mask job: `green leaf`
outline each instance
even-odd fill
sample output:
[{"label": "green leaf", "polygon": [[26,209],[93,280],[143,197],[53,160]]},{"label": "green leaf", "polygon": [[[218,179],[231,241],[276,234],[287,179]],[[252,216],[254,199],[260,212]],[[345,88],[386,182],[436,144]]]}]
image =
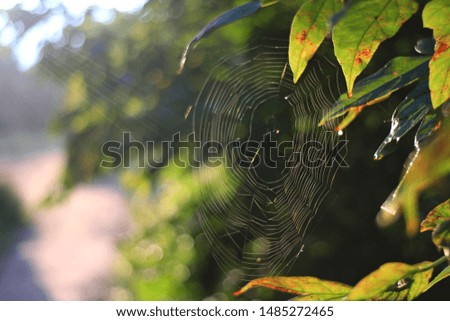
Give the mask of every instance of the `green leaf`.
[{"label": "green leaf", "polygon": [[425,271],[413,274],[412,277],[402,280],[396,284],[395,288],[389,289],[374,299],[377,300],[383,300],[398,301],[407,299],[408,300],[413,300],[421,294],[425,292],[428,288],[429,281],[433,273],[433,269],[429,269]]},{"label": "green leaf", "polygon": [[348,293],[330,293],[328,294],[324,293],[320,293],[318,294],[310,294],[298,296],[291,299],[291,301],[341,301],[345,299]]},{"label": "green leaf", "polygon": [[426,291],[430,289],[433,286],[444,279],[450,276],[450,266],[448,266],[438,274],[428,285],[426,289]]},{"label": "green leaf", "polygon": [[368,64],[372,58],[380,43],[389,38],[395,35],[403,23],[411,17],[416,11],[418,7],[414,1],[410,0],[372,0],[370,1],[358,1],[353,4],[339,21],[333,30],[333,39],[336,57],[341,65],[346,79],[348,96],[352,98],[353,85],[356,78],[364,69]]},{"label": "green leaf", "polygon": [[281,0],[260,0],[260,5],[262,8],[270,6],[274,4],[275,4]]},{"label": "green leaf", "polygon": [[351,288],[350,286],[338,282],[322,280],[314,277],[266,277],[264,278],[257,279],[250,282],[242,288],[234,293],[233,295],[238,296],[255,287],[263,287],[300,296],[294,299],[298,300],[308,300],[309,297],[312,300],[327,300],[340,298],[346,296],[349,292]]},{"label": "green leaf", "polygon": [[261,9],[277,3],[280,0],[255,0],[230,10],[221,15],[205,26],[190,42],[186,47],[180,61],[180,67],[178,72],[180,73],[183,69],[189,53],[192,49],[201,39],[206,37],[210,34],[215,30],[238,20],[248,17],[252,15]]},{"label": "green leaf", "polygon": [[[415,81],[427,72],[427,63],[430,58],[424,57],[397,57],[390,61],[382,68],[372,75],[358,82],[355,86],[352,98],[348,98],[346,94],[341,95],[328,113],[324,116],[319,125],[323,125],[326,122],[339,117],[350,112],[354,113],[354,118],[366,107],[387,99],[395,91]],[[343,123],[335,130],[340,130],[346,127],[351,122]]]},{"label": "green leaf", "polygon": [[448,199],[448,200],[435,207],[432,211],[429,212],[427,216],[421,223],[420,227],[420,231],[423,232],[431,230],[435,230],[438,225],[447,220],[450,220],[450,199]]},{"label": "green leaf", "polygon": [[450,12],[450,4],[448,0],[435,0],[428,3],[425,7],[422,15],[424,27],[433,29],[433,35],[436,42],[434,54],[429,64],[430,74],[429,82],[431,94],[431,98],[434,108],[437,108],[450,99],[450,50],[448,50],[450,45],[450,26],[449,22]]},{"label": "green leaf", "polygon": [[426,290],[427,286],[433,270],[430,262],[422,262],[422,263],[411,265],[403,263],[387,263],[383,265],[378,269],[368,275],[358,282],[347,297],[348,300],[385,300],[390,299],[401,300],[405,299],[412,300]]},{"label": "green leaf", "polygon": [[338,0],[306,0],[298,11],[293,20],[290,33],[289,54],[289,63],[294,75],[294,83],[296,83],[302,74],[308,62],[313,56],[329,31],[329,21],[333,15],[341,9],[342,5],[342,1]]},{"label": "green leaf", "polygon": [[413,300],[428,289],[429,281],[431,278],[433,273],[433,269],[429,269],[422,272],[415,273],[412,278],[412,282],[409,288],[404,290],[407,294],[406,300]]},{"label": "green leaf", "polygon": [[422,82],[408,94],[401,104],[399,104],[392,116],[390,134],[386,137],[377,150],[374,155],[374,159],[379,160],[388,154],[386,147],[393,141],[397,142],[419,122],[425,116],[429,109],[432,109],[428,86],[427,82]]}]

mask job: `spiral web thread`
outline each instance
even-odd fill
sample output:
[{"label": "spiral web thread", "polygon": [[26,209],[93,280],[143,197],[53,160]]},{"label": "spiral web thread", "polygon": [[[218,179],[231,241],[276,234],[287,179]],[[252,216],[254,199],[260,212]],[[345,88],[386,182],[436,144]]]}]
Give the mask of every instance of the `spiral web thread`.
[{"label": "spiral web thread", "polygon": [[[216,260],[226,272],[237,268],[245,280],[265,275],[284,274],[302,251],[306,231],[316,215],[320,204],[329,191],[339,164],[334,163],[331,167],[327,162],[334,155],[312,150],[308,157],[322,160],[321,166],[307,167],[293,152],[300,152],[305,142],[314,141],[328,147],[334,146],[340,137],[330,131],[336,124],[331,123],[327,128],[316,126],[340,93],[338,67],[329,59],[323,56],[312,61],[298,83],[293,85],[292,75],[287,62],[287,48],[278,46],[259,46],[225,59],[214,68],[199,97],[193,111],[195,139],[203,143],[215,140],[224,146],[233,141],[243,141],[247,139],[262,139],[262,135],[271,132],[275,137],[285,133],[284,139],[288,138],[293,144],[292,153],[280,156],[282,160],[291,162],[294,166],[279,166],[275,169],[265,169],[262,165],[244,168],[237,164],[235,150],[224,148],[223,155],[227,165],[225,169],[226,180],[214,182],[215,176],[205,178],[211,181],[201,191],[204,200],[198,211],[198,219],[211,246]],[[257,109],[274,99],[286,102],[274,106],[262,118]],[[279,116],[279,109],[288,109],[289,121]]]}]

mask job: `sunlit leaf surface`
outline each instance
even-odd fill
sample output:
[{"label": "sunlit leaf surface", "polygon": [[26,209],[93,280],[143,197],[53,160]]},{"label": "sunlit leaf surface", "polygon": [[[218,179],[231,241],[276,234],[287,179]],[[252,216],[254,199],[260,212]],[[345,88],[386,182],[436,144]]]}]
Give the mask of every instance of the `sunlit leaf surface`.
[{"label": "sunlit leaf surface", "polygon": [[431,98],[434,108],[437,108],[450,99],[450,52],[449,48],[450,44],[450,25],[449,21],[450,13],[450,2],[447,0],[434,0],[427,4],[423,11],[423,22],[425,27],[433,29],[433,34],[435,41],[436,39],[435,51],[429,65],[430,71],[430,84]]},{"label": "sunlit leaf surface", "polygon": [[351,288],[350,286],[337,282],[323,280],[313,277],[267,277],[254,280],[250,282],[241,289],[233,294],[236,295],[240,295],[252,288],[257,287],[263,287],[279,291],[297,295],[296,300],[332,300],[344,297],[348,294]]},{"label": "sunlit leaf surface", "polygon": [[430,264],[432,262],[423,262],[415,265],[411,265],[403,263],[387,263],[365,277],[357,283],[348,296],[348,300],[402,300],[406,299],[411,300],[425,291],[428,285],[428,281],[432,274],[432,269],[427,269],[424,271],[419,270]]},{"label": "sunlit leaf surface", "polygon": [[390,289],[382,293],[382,294],[375,298],[375,300],[388,300],[392,301],[409,300],[413,300],[428,289],[429,281],[433,273],[433,269],[431,269],[418,273],[413,274],[410,278],[404,279],[397,283],[395,289]]},{"label": "sunlit leaf surface", "polygon": [[333,40],[335,47],[335,53],[338,60],[342,67],[346,80],[348,95],[350,98],[353,93],[353,85],[356,78],[364,69],[367,66],[381,42],[395,35],[404,22],[410,18],[416,11],[418,6],[413,0],[373,0],[371,1],[357,1],[352,5],[333,29]]},{"label": "sunlit leaf surface", "polygon": [[309,0],[304,2],[295,16],[292,23],[290,35],[289,54],[289,61],[294,77],[294,83],[296,83],[302,74],[308,63],[328,33],[329,31],[329,21],[333,15],[342,7],[342,1],[336,0]]}]

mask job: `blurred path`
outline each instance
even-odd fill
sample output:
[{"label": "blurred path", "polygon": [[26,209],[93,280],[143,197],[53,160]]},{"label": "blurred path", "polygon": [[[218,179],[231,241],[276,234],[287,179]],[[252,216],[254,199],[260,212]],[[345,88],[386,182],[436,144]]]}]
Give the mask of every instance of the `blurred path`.
[{"label": "blurred path", "polygon": [[105,299],[111,280],[111,274],[114,263],[116,243],[125,236],[128,228],[128,212],[126,200],[121,192],[112,182],[78,186],[65,201],[50,208],[39,209],[35,206],[57,182],[64,162],[62,152],[55,151],[29,157],[16,162],[0,159],[0,176],[12,187],[31,215],[31,229],[21,231],[0,266],[0,299],[19,299],[30,300],[43,298],[62,300]]},{"label": "blurred path", "polygon": [[32,74],[23,75],[15,71],[13,63],[0,55],[0,93],[2,97],[0,104],[0,183],[7,183],[15,192],[25,207],[31,223],[29,228],[17,232],[12,244],[0,259],[0,300],[83,300],[106,299],[111,282],[117,243],[127,232],[129,224],[127,202],[115,179],[77,187],[66,200],[51,208],[38,208],[38,204],[57,183],[64,165],[65,157],[61,139],[50,139],[46,133],[49,120],[62,96],[61,88]]}]

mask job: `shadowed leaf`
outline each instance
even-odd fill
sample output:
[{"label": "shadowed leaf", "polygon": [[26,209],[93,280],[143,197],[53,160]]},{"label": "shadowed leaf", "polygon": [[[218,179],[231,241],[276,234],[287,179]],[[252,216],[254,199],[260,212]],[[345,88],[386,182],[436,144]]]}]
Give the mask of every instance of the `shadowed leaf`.
[{"label": "shadowed leaf", "polygon": [[402,208],[406,225],[407,234],[411,236],[417,233],[419,229],[418,204],[418,199],[421,192],[445,177],[450,174],[450,144],[448,144],[448,138],[450,135],[450,118],[443,119],[442,125],[436,133],[435,138],[425,147],[412,153],[405,165],[406,170],[404,175],[396,189],[383,204],[380,214],[386,212],[396,216]]},{"label": "shadowed leaf", "polygon": [[410,231],[412,234],[412,228],[416,229],[414,221],[418,220],[417,215],[419,212],[417,205],[419,193],[443,178],[450,174],[450,146],[448,143],[448,137],[450,137],[450,119],[446,118],[441,127],[436,133],[436,136],[426,148],[422,149],[419,154],[411,163],[406,171],[404,178],[404,185],[401,190],[400,197],[403,199],[402,204],[405,214],[406,220],[410,222]]},{"label": "shadowed leaf", "polygon": [[343,297],[347,295],[351,288],[350,286],[337,282],[323,280],[313,277],[267,277],[254,280],[250,282],[242,288],[234,293],[235,296],[241,295],[250,289],[256,287],[263,287],[300,296],[294,299],[298,300],[310,300],[329,300]]},{"label": "shadowed leaf", "polygon": [[355,2],[348,10],[333,29],[333,40],[335,47],[335,54],[343,70],[347,85],[348,97],[352,96],[354,82],[357,76],[361,73],[371,60],[380,43],[389,38],[395,35],[403,23],[411,17],[416,11],[418,7],[414,1],[410,0],[373,0]]},{"label": "shadowed leaf", "polygon": [[313,56],[329,31],[329,21],[334,14],[342,8],[342,1],[338,0],[307,0],[300,8],[293,20],[291,28],[289,50],[289,62],[294,75],[294,83],[296,83],[306,67],[308,62]]},{"label": "shadowed leaf", "polygon": [[423,232],[436,229],[436,227],[446,220],[450,220],[450,199],[448,199],[448,200],[435,207],[432,211],[429,212],[427,216],[422,222],[420,226],[420,231]]},{"label": "shadowed leaf", "polygon": [[438,117],[434,111],[425,116],[422,121],[416,133],[415,138],[415,143],[414,143],[416,147],[417,148],[421,149],[425,143],[426,142],[428,141],[428,138],[432,137],[438,128],[439,130],[440,122],[440,121]]},{"label": "shadowed leaf", "polygon": [[278,2],[280,0],[264,1],[256,0],[232,9],[226,12],[215,19],[203,28],[191,41],[186,47],[180,61],[180,67],[178,72],[180,73],[183,69],[189,53],[196,44],[197,42],[206,37],[215,30],[221,27],[241,19],[248,17],[252,15],[262,8],[267,7]]},{"label": "shadowed leaf", "polygon": [[429,85],[430,83],[431,98],[434,108],[437,108],[450,99],[450,27],[449,21],[450,13],[450,4],[448,0],[435,0],[428,3],[424,8],[422,18],[423,16],[424,27],[432,29],[434,38],[436,40],[435,51],[429,65],[430,72]]},{"label": "shadowed leaf", "polygon": [[[395,91],[415,81],[427,72],[427,62],[429,58],[425,57],[397,57],[390,61],[382,68],[372,75],[358,82],[355,86],[352,98],[348,98],[346,94],[341,95],[328,113],[324,116],[319,125],[348,113],[352,112],[354,117],[350,120],[352,120],[366,107],[387,99]],[[347,126],[351,121],[340,123],[336,130],[341,130]]]},{"label": "shadowed leaf", "polygon": [[391,119],[391,127],[389,135],[386,137],[377,150],[374,155],[374,159],[379,160],[388,154],[386,147],[393,141],[397,142],[419,122],[431,108],[431,102],[427,82],[422,82],[408,94],[404,100],[398,106],[394,112]]},{"label": "shadowed leaf", "polygon": [[435,245],[444,249],[444,252],[448,258],[450,251],[449,253],[450,245],[450,219],[447,219],[439,224],[435,229],[432,234],[432,239]]},{"label": "shadowed leaf", "polygon": [[401,300],[406,299],[411,300],[425,291],[428,285],[428,281],[432,274],[432,267],[428,268],[432,262],[422,262],[422,263],[411,265],[403,263],[387,263],[383,265],[378,269],[368,275],[358,282],[347,297],[350,300]]}]

